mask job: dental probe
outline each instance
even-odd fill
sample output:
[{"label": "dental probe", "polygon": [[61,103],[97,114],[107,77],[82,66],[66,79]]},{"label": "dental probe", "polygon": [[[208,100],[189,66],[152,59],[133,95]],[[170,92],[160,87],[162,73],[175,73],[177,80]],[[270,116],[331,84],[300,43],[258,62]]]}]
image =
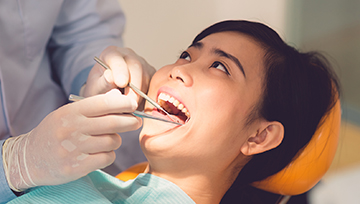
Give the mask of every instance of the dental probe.
[{"label": "dental probe", "polygon": [[[131,114],[138,117],[143,118],[145,118],[157,120],[170,123],[175,124],[181,126],[183,125],[180,123],[179,123],[172,121],[157,117],[153,116],[149,114],[147,114],[143,112],[135,110],[133,113],[129,113]],[[85,98],[77,95],[71,94],[69,96],[69,100],[74,102],[77,101],[84,99]]]},{"label": "dental probe", "polygon": [[[145,99],[155,107],[160,110],[164,112],[171,120],[175,122],[171,117],[169,113],[153,100],[139,89],[133,85],[133,84],[129,82],[128,86]],[[106,69],[110,69],[104,62],[97,57],[95,55],[94,60]]]}]

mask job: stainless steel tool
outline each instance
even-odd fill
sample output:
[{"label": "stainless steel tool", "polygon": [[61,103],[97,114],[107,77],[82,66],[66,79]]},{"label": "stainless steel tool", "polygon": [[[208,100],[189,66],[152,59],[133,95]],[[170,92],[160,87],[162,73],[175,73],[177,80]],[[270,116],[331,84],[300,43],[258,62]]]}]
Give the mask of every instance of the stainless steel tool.
[{"label": "stainless steel tool", "polygon": [[[170,119],[171,120],[173,120],[168,112],[164,109],[158,104],[148,96],[135,86],[131,83],[129,82],[128,86],[138,94],[148,101],[151,104],[158,109],[165,113]],[[101,60],[97,57],[95,55],[94,60],[106,69],[110,69],[110,67],[108,66]]]},{"label": "stainless steel tool", "polygon": [[[182,124],[180,123],[169,120],[168,120],[161,118],[153,116],[149,114],[147,114],[143,112],[135,110],[133,113],[128,113],[138,117],[152,119],[161,121],[170,123],[175,124],[181,126]],[[78,101],[83,99],[85,98],[77,95],[71,94],[69,96],[69,100],[72,101]]]}]

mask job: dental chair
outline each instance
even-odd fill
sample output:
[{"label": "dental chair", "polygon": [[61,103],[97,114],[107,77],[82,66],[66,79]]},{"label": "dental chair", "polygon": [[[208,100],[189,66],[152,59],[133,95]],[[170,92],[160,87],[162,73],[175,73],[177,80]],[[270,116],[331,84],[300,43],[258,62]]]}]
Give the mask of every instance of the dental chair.
[{"label": "dental chair", "polygon": [[[252,183],[252,186],[271,193],[283,195],[282,199],[278,200],[278,204],[283,204],[287,203],[291,196],[301,194],[308,191],[317,184],[329,168],[335,155],[338,141],[341,117],[340,105],[340,101],[337,101],[335,105],[328,114],[327,116],[322,119],[320,125],[306,147],[304,147],[302,151],[300,151],[295,159],[282,170],[274,175],[267,178],[267,179],[257,182]],[[135,165],[123,172],[117,175],[116,178],[125,181],[136,178],[135,177],[140,173],[144,172],[148,162],[144,162]]]}]

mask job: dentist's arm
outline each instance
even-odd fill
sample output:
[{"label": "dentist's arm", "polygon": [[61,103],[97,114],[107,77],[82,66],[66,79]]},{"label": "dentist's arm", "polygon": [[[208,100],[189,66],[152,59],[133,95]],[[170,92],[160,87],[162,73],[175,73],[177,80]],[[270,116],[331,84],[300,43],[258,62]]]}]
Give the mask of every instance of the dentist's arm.
[{"label": "dentist's arm", "polygon": [[43,185],[53,185],[66,183],[86,175],[90,172],[110,165],[115,160],[115,155],[114,150],[118,148],[121,144],[121,137],[116,133],[138,129],[141,125],[141,120],[125,113],[133,112],[137,108],[137,104],[135,100],[128,96],[122,95],[119,90],[115,89],[105,94],[99,95],[66,105],[50,113],[38,126],[28,133],[8,139],[3,146],[3,164],[9,186],[15,191],[23,190],[31,187]]},{"label": "dentist's arm", "polygon": [[[9,187],[7,182],[5,173],[4,168],[2,164],[3,164],[3,162],[2,153],[0,157],[0,203],[5,203],[11,200],[16,198],[16,196]],[[7,140],[0,140],[0,146],[1,154],[2,152],[3,143]]]}]

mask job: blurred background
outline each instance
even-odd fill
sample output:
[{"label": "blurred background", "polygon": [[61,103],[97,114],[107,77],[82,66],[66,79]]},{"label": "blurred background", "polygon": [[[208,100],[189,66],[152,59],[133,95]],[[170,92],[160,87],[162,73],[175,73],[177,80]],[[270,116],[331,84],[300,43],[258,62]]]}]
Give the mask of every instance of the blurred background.
[{"label": "blurred background", "polygon": [[[229,19],[244,19],[263,22],[278,32],[286,42],[302,51],[316,50],[320,51],[330,59],[340,79],[342,86],[342,121],[339,144],[336,156],[328,172],[321,183],[332,182],[336,178],[348,176],[360,171],[360,55],[360,0],[260,0],[209,0],[205,1],[195,0],[183,0],[179,1],[171,0],[119,0],[127,19],[127,23],[124,35],[125,46],[133,49],[141,56],[158,69],[167,64],[172,63],[178,58],[181,52],[187,48],[196,34],[206,27],[218,21]],[[360,184],[359,175],[356,179],[350,179],[354,188],[359,190]],[[360,198],[354,203],[359,202]]]}]

